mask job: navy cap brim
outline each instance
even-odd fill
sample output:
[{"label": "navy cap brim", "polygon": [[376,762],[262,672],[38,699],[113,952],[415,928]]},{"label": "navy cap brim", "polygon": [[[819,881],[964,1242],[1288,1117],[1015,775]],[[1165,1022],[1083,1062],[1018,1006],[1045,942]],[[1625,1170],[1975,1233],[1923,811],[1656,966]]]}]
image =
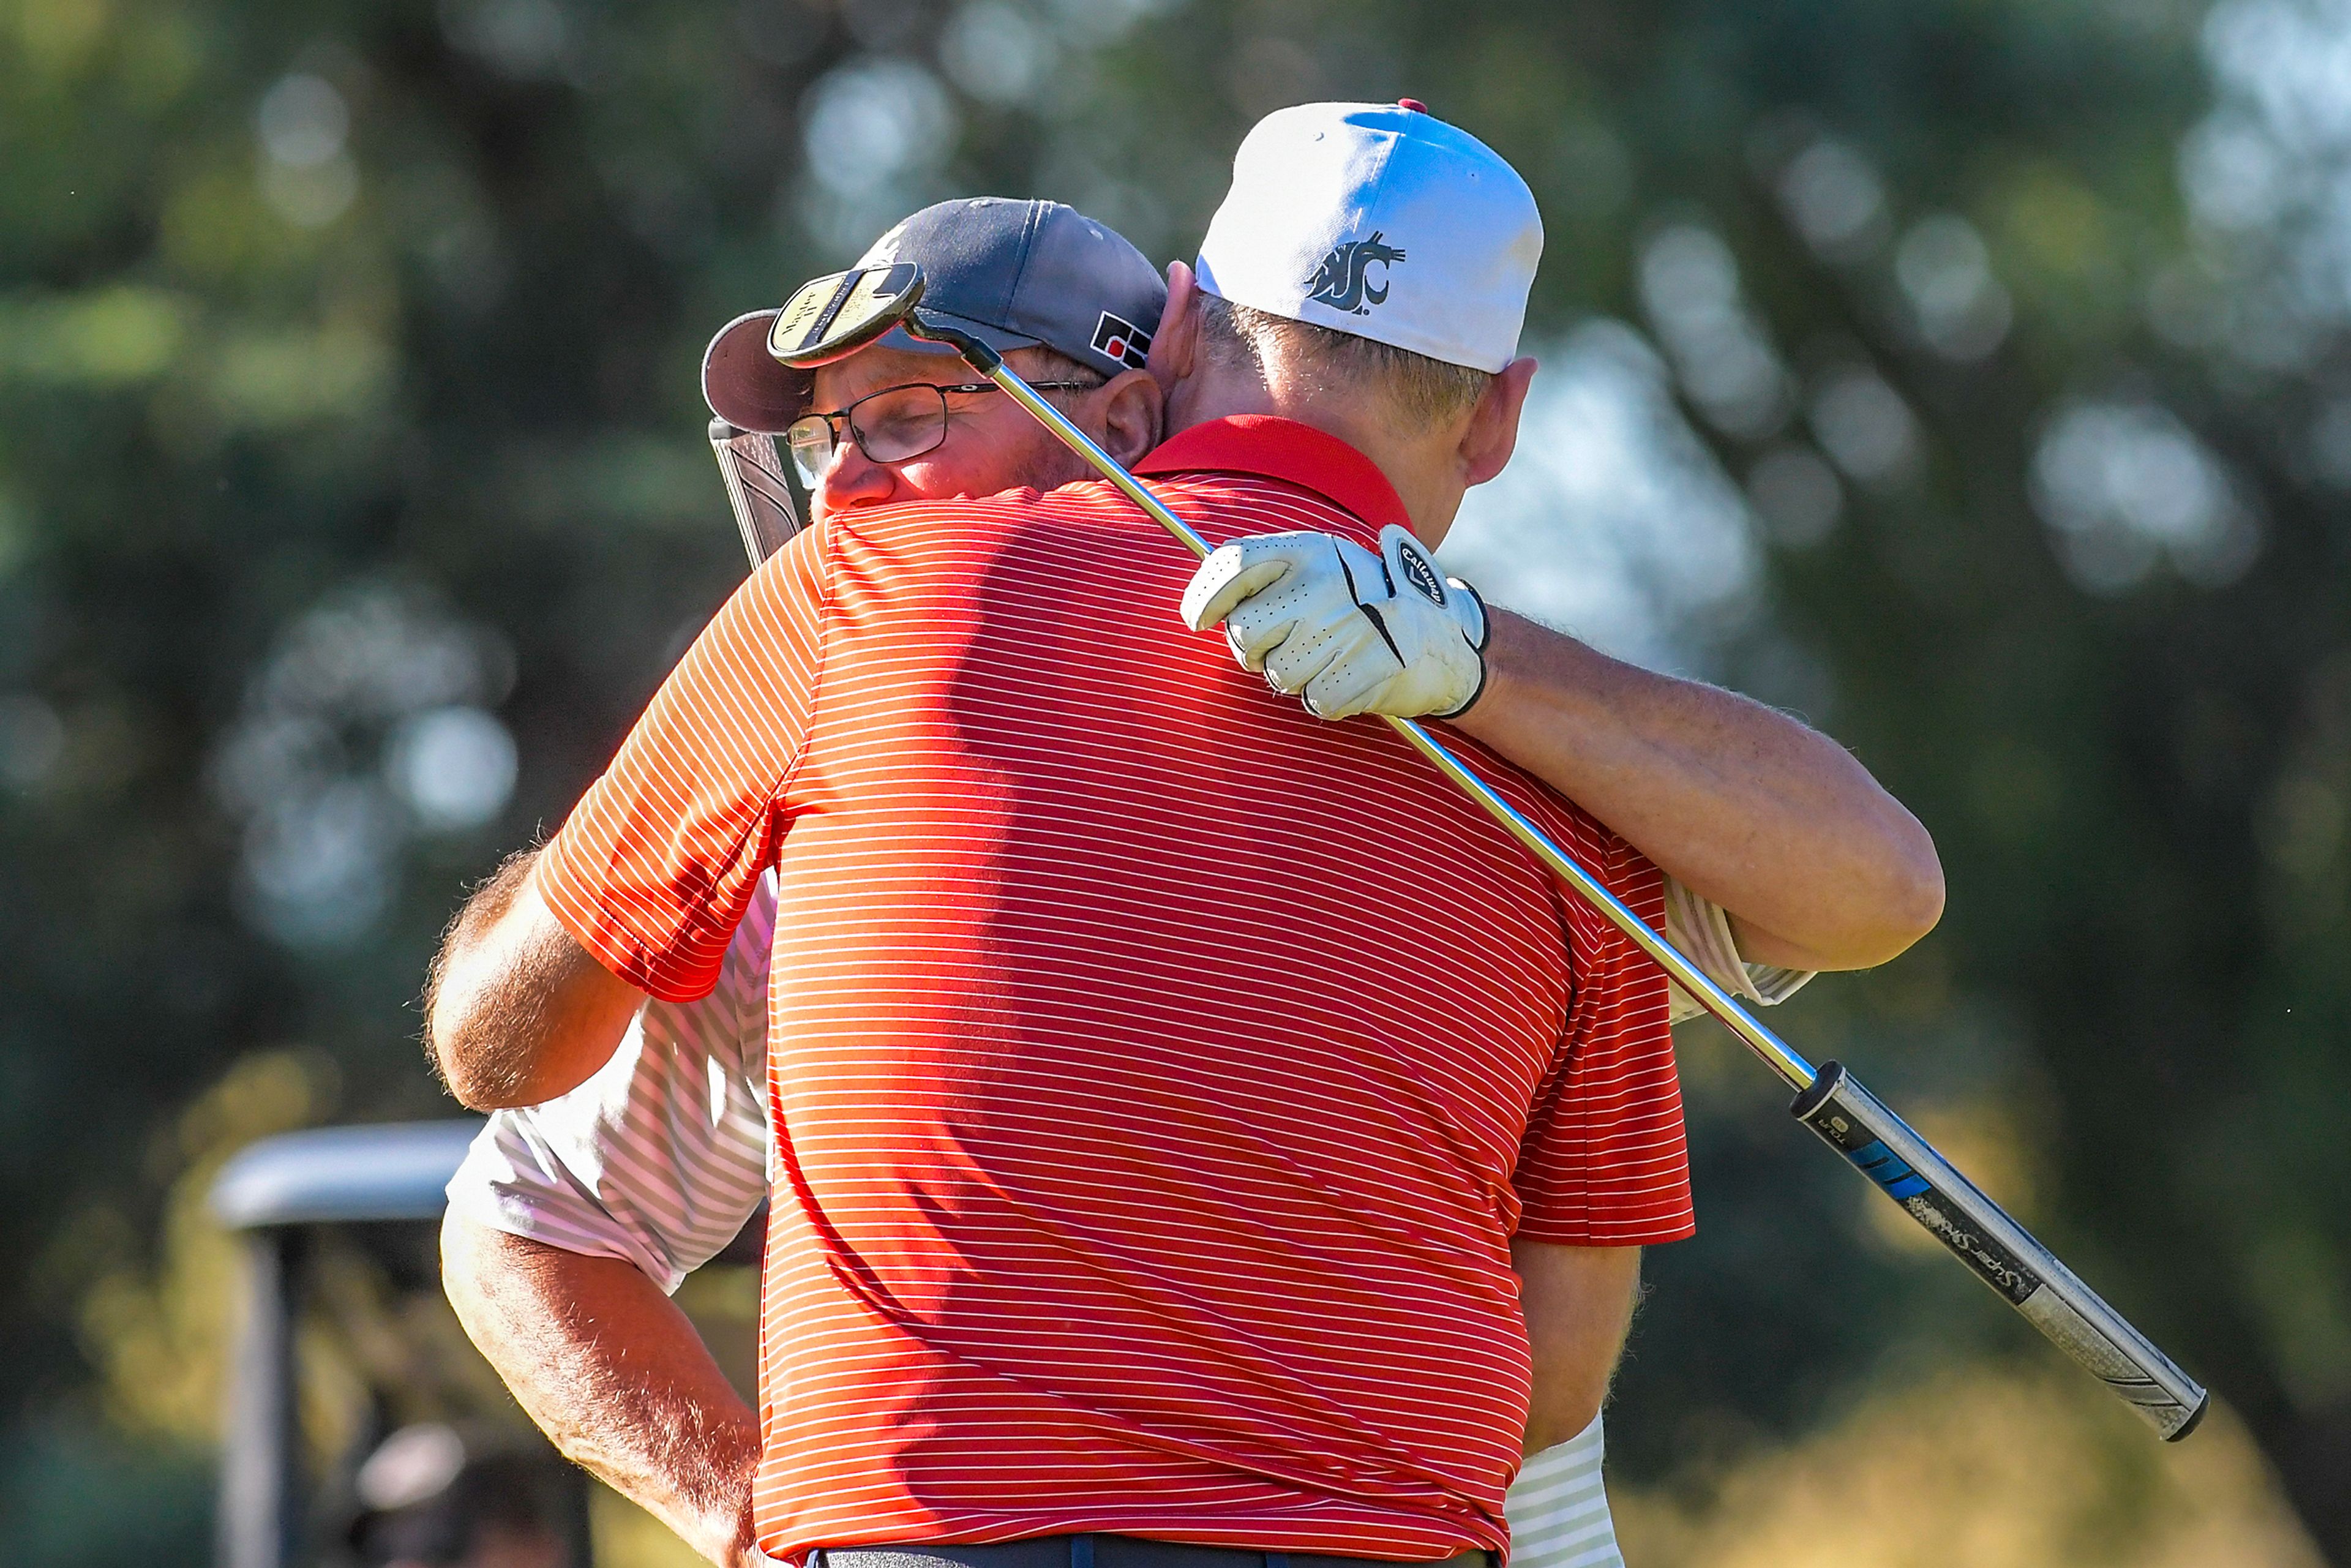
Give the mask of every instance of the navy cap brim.
[{"label": "navy cap brim", "polygon": [[[779,434],[809,410],[814,372],[782,366],[768,351],[768,335],[778,309],[767,309],[740,316],[722,328],[706,349],[703,370],[703,391],[713,413],[741,430]],[[1036,346],[1040,340],[944,312],[937,312],[999,352]],[[955,354],[948,346],[916,340],[898,327],[879,339],[877,346],[925,354]]]},{"label": "navy cap brim", "polygon": [[716,415],[742,430],[771,434],[782,433],[807,410],[813,381],[812,372],[789,369],[778,362],[768,350],[768,333],[778,310],[771,308],[742,315],[722,328],[706,349],[703,369],[703,387],[706,402]]},{"label": "navy cap brim", "polygon": [[803,369],[785,369],[767,349],[767,332],[776,318],[776,310],[755,310],[724,324],[703,353],[703,402],[737,430],[758,430],[776,436],[809,410],[809,390],[817,379]]}]

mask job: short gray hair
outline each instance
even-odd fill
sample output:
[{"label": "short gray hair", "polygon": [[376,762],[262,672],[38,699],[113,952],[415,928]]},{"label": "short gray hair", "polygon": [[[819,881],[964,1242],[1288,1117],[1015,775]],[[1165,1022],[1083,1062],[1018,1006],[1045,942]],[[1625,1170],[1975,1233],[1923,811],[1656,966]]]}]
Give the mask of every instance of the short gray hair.
[{"label": "short gray hair", "polygon": [[1085,380],[1094,386],[1105,384],[1110,378],[1106,373],[1048,344],[1037,343],[1005,351],[1008,356],[1018,353],[1029,356],[1024,379],[1030,381]]},{"label": "short gray hair", "polygon": [[1229,369],[1247,369],[1263,376],[1269,358],[1278,358],[1286,368],[1304,375],[1318,392],[1374,384],[1385,392],[1395,411],[1411,423],[1442,423],[1472,410],[1493,380],[1492,373],[1442,361],[1360,336],[1288,319],[1202,292],[1197,298],[1204,350],[1212,363]]}]

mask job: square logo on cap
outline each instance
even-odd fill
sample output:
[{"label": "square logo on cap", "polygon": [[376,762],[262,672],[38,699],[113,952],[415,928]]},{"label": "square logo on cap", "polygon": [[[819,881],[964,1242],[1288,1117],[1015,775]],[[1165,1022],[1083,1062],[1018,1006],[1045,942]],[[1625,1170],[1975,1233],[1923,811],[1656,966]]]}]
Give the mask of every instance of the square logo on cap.
[{"label": "square logo on cap", "polygon": [[1152,335],[1112,312],[1104,311],[1101,316],[1091,344],[1094,351],[1133,369],[1146,369],[1148,350],[1152,341]]}]

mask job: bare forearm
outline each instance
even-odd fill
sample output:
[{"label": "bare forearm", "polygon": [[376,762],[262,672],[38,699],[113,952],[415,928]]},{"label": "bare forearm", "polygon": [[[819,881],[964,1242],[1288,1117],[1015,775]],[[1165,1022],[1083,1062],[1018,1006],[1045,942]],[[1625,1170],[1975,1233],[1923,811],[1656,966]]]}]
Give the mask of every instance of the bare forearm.
[{"label": "bare forearm", "polygon": [[625,1261],[575,1254],[485,1228],[453,1213],[443,1227],[444,1288],[466,1331],[528,1412],[564,1454],[653,1513],[711,1562],[731,1568],[761,1562],[752,1533],[749,1496],[760,1450],[757,1416],[725,1378],[688,1321],[651,1280]]},{"label": "bare forearm", "polygon": [[1732,693],[1640,670],[1512,614],[1495,612],[1486,692],[1456,726],[1546,780],[1631,842],[1686,886],[1729,912],[1749,960],[1816,969],[1859,968],[1884,962],[1910,946],[1939,919],[1943,891],[1939,862],[1926,830],[1839,745],[1788,716]]},{"label": "bare forearm", "polygon": [[469,1107],[485,1110],[538,1103],[576,1087],[609,1059],[643,997],[607,971],[562,928],[531,883],[537,852],[514,856],[473,895],[452,924],[434,967],[426,995],[427,1037],[435,1064],[454,1094]]},{"label": "bare forearm", "polygon": [[1523,1451],[1531,1455],[1574,1437],[1599,1414],[1622,1353],[1639,1291],[1640,1248],[1574,1247],[1515,1240],[1511,1249],[1513,1269],[1520,1281],[1520,1303],[1530,1339],[1533,1386]]}]

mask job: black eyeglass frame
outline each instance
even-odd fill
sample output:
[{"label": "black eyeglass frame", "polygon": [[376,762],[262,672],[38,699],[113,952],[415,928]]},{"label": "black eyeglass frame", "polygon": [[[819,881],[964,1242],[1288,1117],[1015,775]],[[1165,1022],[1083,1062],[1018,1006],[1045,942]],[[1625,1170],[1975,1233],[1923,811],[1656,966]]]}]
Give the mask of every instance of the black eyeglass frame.
[{"label": "black eyeglass frame", "polygon": [[[950,394],[975,394],[1002,391],[994,382],[946,385],[919,382],[882,388],[860,397],[838,411],[806,413],[792,422],[784,434],[786,451],[803,482],[812,490],[820,479],[821,466],[812,473],[801,457],[803,444],[793,434],[814,421],[821,421],[828,439],[821,457],[827,465],[841,442],[843,428],[869,460],[884,465],[907,462],[937,449],[946,439],[950,413],[946,398]],[[858,427],[853,416],[860,405],[887,395],[926,389],[938,394],[939,413],[936,436],[925,445],[885,459],[875,455],[867,446],[865,433]],[[1087,382],[1045,381],[1029,382],[1035,391],[1092,391],[1107,384],[1108,378]]]}]

